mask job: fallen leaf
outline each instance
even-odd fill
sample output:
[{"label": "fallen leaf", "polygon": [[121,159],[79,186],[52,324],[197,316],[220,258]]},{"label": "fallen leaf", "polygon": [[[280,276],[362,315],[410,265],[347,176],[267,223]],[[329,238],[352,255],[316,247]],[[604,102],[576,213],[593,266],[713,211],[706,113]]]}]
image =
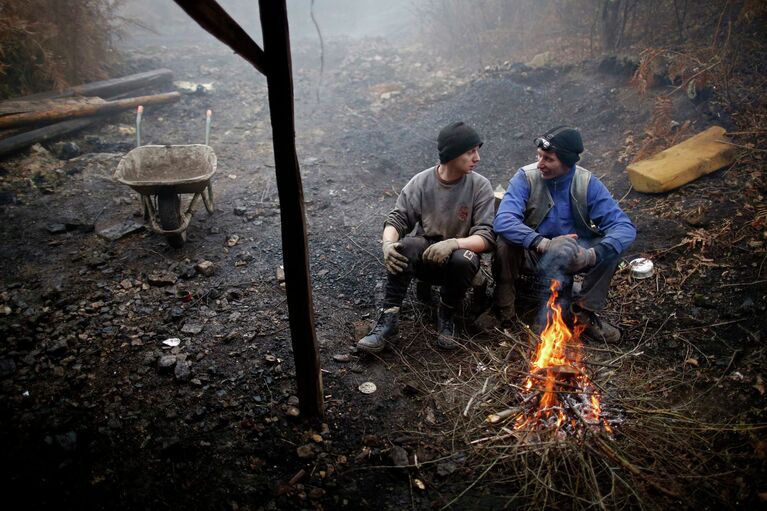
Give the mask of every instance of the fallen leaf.
[{"label": "fallen leaf", "polygon": [[752,386],[761,394],[759,395],[764,395],[765,391],[764,381],[763,380],[761,376],[762,375],[757,375],[756,379],[756,383]]}]

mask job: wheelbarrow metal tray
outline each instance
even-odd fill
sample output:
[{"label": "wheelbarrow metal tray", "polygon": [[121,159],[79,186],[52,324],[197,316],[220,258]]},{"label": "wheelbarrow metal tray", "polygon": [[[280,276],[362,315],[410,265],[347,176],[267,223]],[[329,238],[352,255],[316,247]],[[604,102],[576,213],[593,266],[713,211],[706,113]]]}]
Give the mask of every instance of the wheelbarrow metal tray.
[{"label": "wheelbarrow metal tray", "polygon": [[147,145],[138,147],[132,150],[121,159],[113,176],[115,180],[129,186],[139,193],[145,195],[157,194],[161,189],[172,188],[175,193],[200,193],[208,186],[210,178],[216,172],[217,158],[211,146],[200,144],[190,144],[188,145]]}]

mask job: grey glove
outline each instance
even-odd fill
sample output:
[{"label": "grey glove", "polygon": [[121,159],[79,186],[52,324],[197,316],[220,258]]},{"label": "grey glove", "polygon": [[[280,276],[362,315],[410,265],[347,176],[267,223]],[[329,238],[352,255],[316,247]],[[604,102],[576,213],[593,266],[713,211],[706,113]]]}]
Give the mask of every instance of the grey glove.
[{"label": "grey glove", "polygon": [[394,274],[400,273],[406,269],[408,264],[408,258],[398,251],[401,247],[401,243],[392,241],[383,241],[383,250],[384,262],[388,272]]},{"label": "grey glove", "polygon": [[460,248],[457,240],[454,238],[438,242],[428,247],[424,252],[422,257],[426,261],[437,264],[443,264],[451,255],[453,251]]},{"label": "grey glove", "polygon": [[549,240],[545,238],[537,245],[536,250],[542,254],[551,251],[556,251],[570,259],[575,257],[576,253],[580,248],[578,245],[575,237],[571,235],[561,235]]},{"label": "grey glove", "polygon": [[596,264],[596,252],[594,248],[586,249],[579,247],[575,255],[570,264],[569,269],[571,272],[576,273],[584,269],[592,266]]}]

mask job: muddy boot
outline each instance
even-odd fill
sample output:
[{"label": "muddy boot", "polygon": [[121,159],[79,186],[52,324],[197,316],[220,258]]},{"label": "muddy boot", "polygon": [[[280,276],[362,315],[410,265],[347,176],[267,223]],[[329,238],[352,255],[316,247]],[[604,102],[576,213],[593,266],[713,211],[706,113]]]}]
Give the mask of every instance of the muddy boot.
[{"label": "muddy boot", "polygon": [[387,340],[395,336],[398,332],[398,325],[399,307],[392,307],[381,312],[375,325],[368,335],[359,340],[357,344],[357,348],[362,351],[370,353],[376,353],[385,349]]},{"label": "muddy boot", "polygon": [[595,312],[584,309],[574,304],[571,308],[577,324],[585,325],[586,329],[584,331],[585,335],[595,340],[610,343],[616,343],[620,340],[621,336],[620,330],[615,327],[606,321],[601,319]]},{"label": "muddy boot", "polygon": [[496,287],[494,295],[494,301],[496,305],[498,320],[504,329],[513,324],[516,318],[515,301],[516,303],[516,290],[514,285],[505,284],[507,285],[500,284]]},{"label": "muddy boot", "polygon": [[456,338],[456,329],[454,319],[454,308],[448,306],[441,301],[438,308],[437,327],[438,335],[436,341],[436,346],[441,349],[446,350],[453,350],[461,347]]},{"label": "muddy boot", "polygon": [[514,322],[516,318],[516,314],[515,307],[513,305],[506,307],[498,307],[498,320],[503,328],[507,328],[511,326]]},{"label": "muddy boot", "polygon": [[479,331],[485,333],[489,333],[493,332],[496,328],[500,328],[501,324],[491,308],[485,311],[477,317],[472,326]]}]

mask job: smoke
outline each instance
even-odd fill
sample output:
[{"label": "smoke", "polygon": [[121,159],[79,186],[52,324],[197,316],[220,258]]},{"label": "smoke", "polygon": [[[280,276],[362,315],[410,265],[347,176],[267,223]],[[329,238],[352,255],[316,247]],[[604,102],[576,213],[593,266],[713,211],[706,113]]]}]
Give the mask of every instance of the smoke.
[{"label": "smoke", "polygon": [[[325,41],[348,38],[385,38],[394,43],[406,41],[413,34],[416,21],[416,14],[411,0],[390,0],[386,2],[375,0],[315,0],[313,8],[315,18]],[[129,27],[126,43],[131,46],[145,46],[178,42],[195,44],[215,43],[215,39],[196,24],[174,2],[166,0],[135,0],[125,3],[119,15],[141,23]],[[286,0],[292,41],[319,45],[317,29],[312,18],[312,0]],[[261,44],[261,29],[258,2],[254,0],[218,0],[218,2],[257,43]]]}]

